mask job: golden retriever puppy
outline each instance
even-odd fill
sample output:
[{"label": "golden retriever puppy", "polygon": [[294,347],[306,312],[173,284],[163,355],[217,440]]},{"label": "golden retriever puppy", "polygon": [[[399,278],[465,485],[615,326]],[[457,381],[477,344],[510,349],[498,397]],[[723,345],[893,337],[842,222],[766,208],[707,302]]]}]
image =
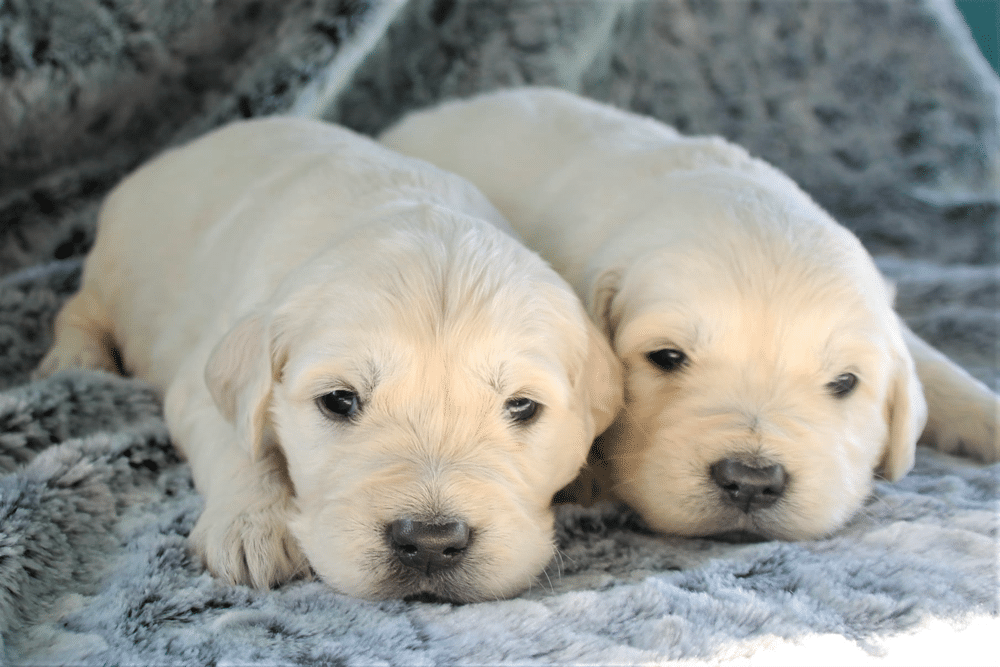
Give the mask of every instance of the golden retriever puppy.
[{"label": "golden retriever puppy", "polygon": [[416,159],[405,158],[345,129],[311,120],[286,118],[235,123],[155,159],[122,181],[103,205],[96,244],[86,261],[82,286],[57,317],[54,347],[40,366],[41,377],[70,366],[114,370],[113,347],[129,373],[147,380],[164,393],[166,419],[175,444],[187,458],[205,505],[191,538],[211,572],[230,582],[269,587],[310,568],[338,591],[367,599],[417,596],[469,601],[506,597],[529,587],[553,555],[552,496],[579,472],[595,434],[606,428],[620,407],[621,379],[618,361],[565,281],[512,236],[499,214],[472,185]]},{"label": "golden retriever puppy", "polygon": [[592,467],[609,477],[613,495],[635,507],[655,530],[682,535],[798,539],[829,534],[855,513],[871,490],[873,472],[893,481],[910,470],[927,411],[914,363],[925,382],[930,411],[928,438],[944,450],[962,450],[990,462],[1000,458],[996,434],[997,396],[908,331],[891,308],[893,295],[862,245],[781,172],[718,137],[685,137],[663,124],[558,90],[526,88],[493,93],[413,114],[383,134],[384,144],[469,178],[499,207],[521,235],[573,285],[624,364],[626,410],[595,448]]}]

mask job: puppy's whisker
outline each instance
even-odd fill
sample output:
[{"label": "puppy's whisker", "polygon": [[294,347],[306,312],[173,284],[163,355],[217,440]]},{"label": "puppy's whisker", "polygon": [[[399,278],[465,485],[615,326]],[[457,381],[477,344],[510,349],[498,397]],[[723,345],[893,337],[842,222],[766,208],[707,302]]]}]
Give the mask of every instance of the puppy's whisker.
[{"label": "puppy's whisker", "polygon": [[563,555],[562,550],[556,549],[554,553],[555,573],[557,579],[561,579],[563,571]]},{"label": "puppy's whisker", "polygon": [[555,589],[551,579],[549,576],[547,571],[543,571],[542,575],[543,574],[548,584],[548,591],[553,593]]},{"label": "puppy's whisker", "polygon": [[885,497],[877,493],[873,493],[865,504],[860,508],[859,513],[870,518],[874,521],[879,517],[878,509],[882,509],[886,511],[892,511],[893,505]]}]

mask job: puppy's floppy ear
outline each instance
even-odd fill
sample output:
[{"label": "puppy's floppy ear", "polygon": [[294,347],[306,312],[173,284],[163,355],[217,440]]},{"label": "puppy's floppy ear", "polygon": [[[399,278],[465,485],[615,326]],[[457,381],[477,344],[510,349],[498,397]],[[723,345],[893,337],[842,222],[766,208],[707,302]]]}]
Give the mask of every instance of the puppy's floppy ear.
[{"label": "puppy's floppy ear", "polygon": [[915,445],[925,426],[927,415],[927,408],[923,390],[916,373],[914,362],[905,348],[901,348],[895,359],[895,368],[885,408],[885,416],[889,429],[888,439],[879,469],[880,474],[889,481],[896,481],[905,475],[913,466],[915,455]]},{"label": "puppy's floppy ear", "polygon": [[619,269],[608,269],[601,273],[592,284],[590,295],[589,311],[593,320],[609,342],[614,339],[618,323],[618,319],[613,310],[613,302],[620,289],[623,272]]},{"label": "puppy's floppy ear", "polygon": [[624,390],[623,369],[611,343],[618,322],[612,313],[612,303],[618,291],[622,272],[612,269],[603,272],[593,283],[589,307],[590,317],[587,317],[588,359],[585,374],[586,393],[595,427],[595,435],[603,433],[614,420],[624,403],[623,394]]},{"label": "puppy's floppy ear", "polygon": [[621,364],[605,337],[585,315],[588,339],[587,358],[581,380],[591,412],[595,430],[595,436],[604,432],[612,423],[623,405],[623,373]]},{"label": "puppy's floppy ear", "polygon": [[260,313],[252,313],[239,320],[213,350],[205,369],[205,381],[212,397],[221,414],[235,426],[240,443],[256,461],[262,458],[267,447],[267,415],[270,403],[272,386],[275,378],[276,357],[269,330],[268,318]]}]

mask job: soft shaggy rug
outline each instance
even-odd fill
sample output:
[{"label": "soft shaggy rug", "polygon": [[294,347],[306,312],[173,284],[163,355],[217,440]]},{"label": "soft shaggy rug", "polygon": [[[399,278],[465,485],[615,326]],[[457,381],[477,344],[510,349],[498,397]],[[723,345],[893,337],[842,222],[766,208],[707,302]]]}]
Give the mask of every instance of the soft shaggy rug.
[{"label": "soft shaggy rug", "polygon": [[186,537],[202,506],[186,467],[173,453],[155,395],[139,381],[75,371],[33,383],[28,375],[47,347],[52,316],[78,282],[80,259],[93,239],[94,209],[122,172],[165,146],[232,118],[280,112],[320,115],[374,133],[408,110],[449,96],[526,83],[558,85],[657,116],[690,132],[723,133],[785,169],[861,237],[899,287],[899,309],[915,329],[993,387],[998,387],[1000,323],[1000,83],[979,54],[953,6],[937,1],[752,2],[548,0],[216,0],[0,0],[0,658],[11,664],[635,664],[680,660],[709,664],[996,664],[1000,620],[998,544],[1000,465],[983,466],[920,448],[914,471],[896,484],[879,483],[861,513],[846,528],[822,540],[735,545],[654,535],[621,506],[561,507],[558,520],[559,555],[529,592],[513,600],[467,605],[357,601],[308,580],[266,592],[219,584],[186,552]]}]

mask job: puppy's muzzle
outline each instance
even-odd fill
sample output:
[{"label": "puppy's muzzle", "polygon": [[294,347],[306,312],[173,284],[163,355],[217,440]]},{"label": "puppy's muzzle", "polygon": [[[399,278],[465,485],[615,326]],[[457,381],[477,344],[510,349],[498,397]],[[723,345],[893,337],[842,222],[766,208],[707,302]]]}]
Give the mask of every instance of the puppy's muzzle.
[{"label": "puppy's muzzle", "polygon": [[754,462],[750,463],[727,457],[711,465],[710,470],[711,478],[722,491],[724,500],[745,513],[749,513],[767,508],[775,504],[784,494],[787,484],[787,475],[784,467],[779,464],[758,463]]},{"label": "puppy's muzzle", "polygon": [[388,534],[391,548],[397,560],[403,565],[427,576],[453,568],[463,560],[471,537],[471,531],[467,523],[459,520],[440,523],[432,523],[409,519],[399,519],[390,524]]}]

